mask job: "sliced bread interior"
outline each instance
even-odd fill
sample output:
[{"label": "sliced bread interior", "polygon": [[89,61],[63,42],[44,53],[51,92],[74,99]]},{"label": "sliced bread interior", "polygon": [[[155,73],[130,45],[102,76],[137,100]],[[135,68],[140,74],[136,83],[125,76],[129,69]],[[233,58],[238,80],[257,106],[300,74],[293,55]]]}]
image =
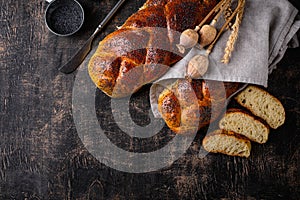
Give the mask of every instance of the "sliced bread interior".
[{"label": "sliced bread interior", "polygon": [[205,136],[203,140],[203,147],[206,151],[216,153],[220,153],[232,156],[249,157],[250,155],[251,148],[251,144],[249,140],[248,139],[234,133],[234,132],[223,130],[216,130],[211,133]]},{"label": "sliced bread interior", "polygon": [[284,123],[285,119],[285,111],[283,106],[279,100],[270,94],[266,91],[256,86],[251,85],[237,95],[235,98],[238,103],[243,106],[249,110],[255,115],[261,118],[266,121],[271,128],[275,129],[282,125]]},{"label": "sliced bread interior", "polygon": [[238,134],[240,134],[246,137],[252,141],[259,143],[266,143],[268,139],[269,131],[269,127],[262,122],[258,119],[256,119],[251,115],[241,110],[237,109],[229,109],[219,122],[219,128],[222,129],[229,131],[232,131]]}]

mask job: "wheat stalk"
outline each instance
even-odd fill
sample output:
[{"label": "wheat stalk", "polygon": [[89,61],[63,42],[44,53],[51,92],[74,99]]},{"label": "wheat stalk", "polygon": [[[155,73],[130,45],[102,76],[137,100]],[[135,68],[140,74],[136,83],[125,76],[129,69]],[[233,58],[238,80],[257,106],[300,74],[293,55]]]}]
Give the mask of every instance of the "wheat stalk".
[{"label": "wheat stalk", "polygon": [[227,42],[225,50],[225,53],[221,62],[228,64],[230,60],[231,55],[234,49],[234,46],[238,37],[239,28],[242,21],[245,5],[245,0],[239,0],[241,4],[241,8],[238,12],[236,16],[235,21],[232,27],[232,31]]}]

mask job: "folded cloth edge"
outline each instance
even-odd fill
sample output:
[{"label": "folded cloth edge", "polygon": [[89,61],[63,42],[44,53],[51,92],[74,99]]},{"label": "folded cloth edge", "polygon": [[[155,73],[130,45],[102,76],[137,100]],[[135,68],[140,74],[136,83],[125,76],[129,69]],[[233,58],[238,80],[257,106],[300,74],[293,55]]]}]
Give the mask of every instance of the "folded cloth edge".
[{"label": "folded cloth edge", "polygon": [[[269,73],[270,75],[275,68],[276,68],[276,64],[280,61],[289,47],[289,43],[297,33],[300,27],[300,19],[297,19],[298,11],[295,7],[289,18],[277,40],[271,53],[269,59]],[[297,45],[294,45],[293,48],[297,47]],[[298,45],[300,44],[297,41]]]}]

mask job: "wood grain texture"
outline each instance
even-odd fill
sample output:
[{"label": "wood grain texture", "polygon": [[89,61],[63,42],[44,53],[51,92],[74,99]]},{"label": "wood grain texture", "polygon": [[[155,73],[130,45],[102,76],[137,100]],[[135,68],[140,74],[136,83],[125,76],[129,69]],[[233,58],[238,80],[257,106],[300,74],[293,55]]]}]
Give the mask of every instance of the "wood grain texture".
[{"label": "wood grain texture", "polygon": [[[76,74],[65,75],[58,72],[57,68],[65,62],[84,42],[117,1],[80,0],[86,12],[86,21],[81,31],[72,37],[57,37],[49,32],[44,23],[45,1],[30,0],[0,0],[0,157],[0,199],[76,199],[80,200],[93,199],[281,199],[300,199],[299,154],[300,111],[299,100],[300,80],[300,61],[299,57],[300,49],[290,49],[270,77],[268,91],[281,100],[286,110],[286,123],[277,130],[271,131],[269,141],[263,145],[253,144],[251,157],[247,159],[214,154],[210,154],[200,160],[197,156],[205,130],[201,130],[187,153],[172,165],[158,171],[144,174],[133,174],[117,171],[102,164],[87,151],[77,134],[72,117],[72,89]],[[148,87],[144,87],[129,104],[133,120],[139,124],[144,125],[149,123]],[[127,1],[110,23],[98,37],[94,44],[112,31],[143,4],[143,0]],[[125,136],[114,140],[126,150],[145,150],[150,147],[145,141],[140,142]],[[102,125],[109,129],[117,129],[111,124],[112,116],[105,105],[97,105],[97,115],[103,117]],[[100,100],[110,101],[99,92]],[[139,148],[133,147],[132,144],[140,144]],[[300,4],[296,1],[292,1],[295,5]],[[154,142],[161,139],[157,137]],[[171,133],[165,128],[167,133]]]}]

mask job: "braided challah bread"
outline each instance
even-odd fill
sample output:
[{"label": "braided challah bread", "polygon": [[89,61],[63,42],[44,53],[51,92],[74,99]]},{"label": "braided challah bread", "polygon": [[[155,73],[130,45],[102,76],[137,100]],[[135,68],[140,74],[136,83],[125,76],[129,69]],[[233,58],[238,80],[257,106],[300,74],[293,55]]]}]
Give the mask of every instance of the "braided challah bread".
[{"label": "braided challah bread", "polygon": [[89,75],[98,88],[111,97],[118,98],[128,96],[139,89],[140,87],[157,79],[163,75],[168,70],[171,65],[180,60],[182,56],[175,47],[179,40],[179,33],[189,28],[193,28],[201,22],[202,20],[217,3],[218,0],[147,0],[140,10],[127,19],[125,23],[120,28],[103,39],[100,43],[96,51],[90,60],[88,65]]},{"label": "braided challah bread", "polygon": [[240,88],[240,84],[206,80],[194,80],[190,81],[186,79],[178,79],[173,83],[166,87],[160,94],[158,98],[158,110],[169,128],[176,133],[181,134],[195,133],[201,128],[207,125],[218,118],[225,106],[226,99],[232,94]]}]

